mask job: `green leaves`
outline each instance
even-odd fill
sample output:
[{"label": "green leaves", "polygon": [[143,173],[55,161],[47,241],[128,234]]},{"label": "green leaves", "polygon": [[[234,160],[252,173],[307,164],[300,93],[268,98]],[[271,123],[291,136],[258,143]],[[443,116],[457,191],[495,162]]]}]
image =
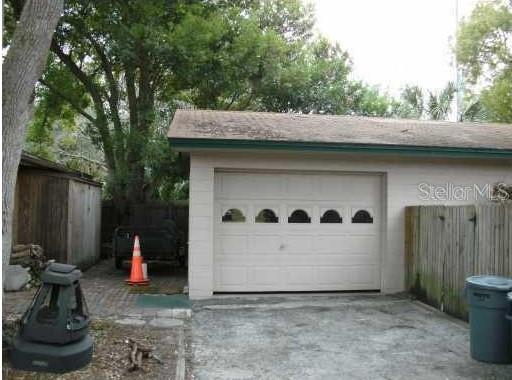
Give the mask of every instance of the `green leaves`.
[{"label": "green leaves", "polygon": [[483,90],[481,94],[481,101],[488,112],[491,120],[498,122],[511,123],[512,121],[512,67],[509,70],[504,72],[494,80],[490,87]]},{"label": "green leaves", "polygon": [[504,65],[510,67],[512,60],[512,47],[510,44],[512,37],[512,6],[508,5],[505,1],[488,1],[477,4],[469,19],[461,22],[459,28],[459,32],[456,44],[456,53],[459,63],[465,67],[470,79],[474,82],[478,80],[480,76],[488,74],[496,70],[501,71]]},{"label": "green leaves", "polygon": [[462,66],[469,81],[477,89],[482,88],[480,103],[486,110],[486,114],[492,121],[503,122],[512,122],[512,5],[504,0],[483,1],[477,5],[468,19],[461,22],[455,50],[458,61]]},{"label": "green leaves", "polygon": [[424,110],[424,98],[422,89],[418,86],[406,86],[401,93],[402,107],[400,111],[403,117],[414,118],[421,118],[423,114]]},{"label": "green leaves", "polygon": [[374,117],[390,117],[394,116],[394,99],[386,94],[381,92],[377,87],[367,85],[359,81],[356,86],[353,87],[351,97],[354,104],[350,107],[353,113],[358,115]]},{"label": "green leaves", "polygon": [[[108,190],[114,198],[139,201],[149,198],[185,197],[187,187],[179,156],[170,151],[164,136],[169,124],[169,115],[179,106],[215,109],[364,115],[369,116],[392,116],[402,112],[410,117],[423,117],[424,101],[421,90],[412,88],[400,103],[377,88],[350,79],[351,63],[348,53],[339,46],[313,34],[314,19],[311,6],[307,6],[300,0],[133,0],[91,1],[69,0],[52,46],[53,58],[42,81],[44,91],[38,92],[38,124],[34,124],[31,140],[48,147],[55,125],[59,130],[67,123],[78,125],[90,144],[102,149],[108,173]],[[442,93],[439,100],[437,117],[442,117],[447,111]],[[75,140],[71,139],[65,144],[68,151],[73,149]]]},{"label": "green leaves", "polygon": [[186,98],[199,108],[243,110],[247,109],[283,112],[291,111],[305,112],[341,113],[347,110],[343,100],[347,92],[350,67],[348,56],[340,47],[322,39],[311,39],[313,21],[311,10],[299,1],[289,0],[269,0],[257,2],[234,2],[232,7],[223,3],[207,12],[189,12],[170,34],[175,53],[174,86],[178,98]]},{"label": "green leaves", "polygon": [[456,89],[453,83],[449,82],[445,88],[437,95],[429,91],[429,95],[427,105],[426,112],[430,119],[435,120],[445,120],[448,116],[451,109],[451,104],[454,98],[455,92],[456,94]]},{"label": "green leaves", "polygon": [[[46,83],[50,81],[55,91],[50,90],[46,85],[38,85],[36,89],[36,105],[34,117],[28,128],[26,145],[26,149],[35,154],[46,158],[53,159],[58,157],[57,152],[60,148],[61,142],[65,142],[65,146],[69,146],[69,136],[76,128],[76,123],[77,111],[74,107],[81,109],[87,109],[89,104],[89,100],[83,88],[77,85],[70,73],[50,59],[46,71],[43,77],[42,81]],[[59,135],[59,139],[56,141],[55,135]]]},{"label": "green leaves", "polygon": [[401,118],[440,120],[446,120],[449,115],[456,91],[454,84],[450,82],[438,93],[429,90],[425,93],[419,86],[413,85],[406,86],[401,93],[400,100],[393,102],[392,107],[393,108],[392,115]]}]

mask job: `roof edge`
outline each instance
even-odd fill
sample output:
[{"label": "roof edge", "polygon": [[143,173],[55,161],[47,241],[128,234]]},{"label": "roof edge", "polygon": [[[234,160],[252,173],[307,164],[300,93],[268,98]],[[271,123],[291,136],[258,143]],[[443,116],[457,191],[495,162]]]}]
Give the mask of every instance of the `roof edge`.
[{"label": "roof edge", "polygon": [[44,171],[54,173],[54,175],[64,176],[73,180],[99,187],[103,187],[102,183],[94,179],[93,176],[81,171],[71,169],[62,164],[32,154],[23,150],[21,154],[19,166],[18,170],[22,169],[27,170]]},{"label": "roof edge", "polygon": [[337,143],[273,141],[228,139],[185,138],[171,137],[169,140],[171,147],[181,151],[200,150],[219,150],[223,149],[236,150],[270,150],[274,151],[327,152],[364,153],[427,156],[469,158],[481,158],[512,159],[512,149],[472,148],[402,145],[358,144],[360,143]]}]

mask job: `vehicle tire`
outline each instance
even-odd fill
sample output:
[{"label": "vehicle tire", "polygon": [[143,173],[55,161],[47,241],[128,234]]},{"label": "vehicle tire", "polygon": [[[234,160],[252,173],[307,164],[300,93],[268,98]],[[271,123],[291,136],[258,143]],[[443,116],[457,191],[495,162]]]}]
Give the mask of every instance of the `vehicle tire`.
[{"label": "vehicle tire", "polygon": [[121,257],[116,257],[115,260],[115,268],[118,269],[122,269],[123,262],[123,258]]}]

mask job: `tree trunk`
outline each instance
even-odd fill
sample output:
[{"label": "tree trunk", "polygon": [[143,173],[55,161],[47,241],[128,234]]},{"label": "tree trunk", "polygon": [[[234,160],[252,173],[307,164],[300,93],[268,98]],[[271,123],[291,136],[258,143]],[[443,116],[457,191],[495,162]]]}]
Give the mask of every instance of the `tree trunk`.
[{"label": "tree trunk", "polygon": [[[145,175],[144,155],[151,128],[154,121],[154,90],[151,85],[152,75],[152,65],[151,60],[147,52],[139,46],[137,59],[138,61],[138,97],[129,103],[131,115],[130,118],[130,135],[128,141],[127,165],[129,169],[129,175],[127,197],[129,202],[132,204],[142,203],[146,201],[145,196],[145,188],[146,184]],[[126,84],[133,89],[128,92],[134,92],[135,84],[132,70],[129,76],[130,82]],[[132,108],[135,107],[135,109],[132,117]]]},{"label": "tree trunk", "polygon": [[34,86],[44,70],[51,40],[63,8],[63,0],[27,0],[24,6],[3,65],[3,108],[2,119],[3,157],[2,178],[3,186],[2,203],[3,263],[2,268],[4,279],[10,256],[12,240],[12,224],[15,187],[18,167],[25,136],[26,126],[32,117]]}]

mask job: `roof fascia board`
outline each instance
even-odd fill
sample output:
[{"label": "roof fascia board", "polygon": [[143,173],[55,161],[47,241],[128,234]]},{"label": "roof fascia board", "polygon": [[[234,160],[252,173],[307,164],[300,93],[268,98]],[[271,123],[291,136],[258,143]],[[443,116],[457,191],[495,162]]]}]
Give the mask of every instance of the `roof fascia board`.
[{"label": "roof fascia board", "polygon": [[444,157],[475,158],[485,158],[512,159],[512,150],[481,148],[441,147],[417,146],[391,145],[363,144],[331,143],[305,142],[269,141],[256,141],[245,140],[223,139],[173,138],[169,138],[170,144],[174,149],[182,151],[207,149],[205,150],[257,150],[327,152],[362,153],[375,154],[389,154]]}]

